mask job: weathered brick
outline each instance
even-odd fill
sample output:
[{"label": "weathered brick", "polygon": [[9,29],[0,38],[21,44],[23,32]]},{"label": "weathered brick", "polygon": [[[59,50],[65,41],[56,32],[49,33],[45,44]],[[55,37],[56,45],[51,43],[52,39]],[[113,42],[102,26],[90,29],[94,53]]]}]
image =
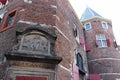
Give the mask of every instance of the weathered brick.
[{"label": "weathered brick", "polygon": [[[56,76],[57,80],[70,80],[72,75],[72,64],[75,63],[75,50],[77,49],[80,54],[82,55],[83,59],[83,64],[86,72],[87,70],[87,63],[86,54],[84,50],[83,45],[80,45],[76,39],[73,30],[76,24],[78,37],[83,36],[83,29],[82,25],[79,20],[71,6],[68,0],[32,0],[32,2],[31,4],[27,3],[24,3],[23,0],[10,0],[8,4],[5,8],[6,8],[7,11],[5,15],[4,16],[7,16],[8,13],[14,10],[18,10],[15,22],[14,23],[11,28],[3,30],[0,33],[0,51],[2,51],[6,53],[9,52],[13,51],[13,47],[19,43],[20,42],[19,39],[18,35],[22,35],[26,33],[24,31],[29,28],[33,28],[37,26],[37,30],[39,28],[40,30],[45,32],[57,38],[55,42],[55,57],[56,56],[62,57],[62,60],[60,64],[59,63],[54,70],[53,68],[50,76],[52,76],[51,80],[56,80],[55,77],[56,74]],[[10,79],[15,78],[15,75],[19,75],[17,74],[13,74],[15,73],[11,71],[14,70],[14,65],[18,70],[18,71],[25,68],[25,65],[21,67],[21,66],[15,64],[18,64],[17,61],[12,61],[15,62],[14,64],[8,63],[8,69],[10,66],[12,70],[8,70],[8,73],[5,79]],[[45,67],[45,70],[49,74],[50,69],[47,69],[46,65],[41,67],[40,65],[40,68],[37,64],[37,68],[39,67],[42,72],[42,70],[44,71],[43,67],[44,67]],[[29,75],[27,72],[31,71],[35,72],[34,69],[36,69],[34,65],[33,64],[33,68],[29,70],[29,68],[27,69],[26,70],[26,75]],[[0,26],[3,26],[3,22],[6,20],[5,17],[4,17]],[[33,63],[30,61],[24,61],[28,64],[29,62]],[[6,62],[8,62],[10,61],[8,57],[6,58],[8,58]],[[25,75],[25,74],[24,70],[22,75]],[[54,44],[51,43],[52,46],[54,46]],[[23,59],[24,58],[21,58],[21,62]],[[53,63],[49,63],[52,65],[53,65]],[[12,57],[13,59],[16,57]],[[63,75],[64,73],[64,76],[60,76]],[[55,74],[54,77],[53,74]],[[24,33],[19,33],[22,32]],[[52,49],[53,50],[54,52],[54,49]],[[12,78],[11,77],[12,74]]]}]

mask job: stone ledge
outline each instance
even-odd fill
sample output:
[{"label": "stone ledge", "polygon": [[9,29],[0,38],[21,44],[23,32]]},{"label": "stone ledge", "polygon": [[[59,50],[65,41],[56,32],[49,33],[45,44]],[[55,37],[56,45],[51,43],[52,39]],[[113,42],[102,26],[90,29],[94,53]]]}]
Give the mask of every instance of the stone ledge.
[{"label": "stone ledge", "polygon": [[58,64],[62,61],[62,57],[55,56],[47,55],[36,54],[32,54],[17,52],[9,52],[5,54],[5,55],[7,59],[8,60],[12,60],[21,61],[25,61],[38,62],[47,63],[54,64]]}]

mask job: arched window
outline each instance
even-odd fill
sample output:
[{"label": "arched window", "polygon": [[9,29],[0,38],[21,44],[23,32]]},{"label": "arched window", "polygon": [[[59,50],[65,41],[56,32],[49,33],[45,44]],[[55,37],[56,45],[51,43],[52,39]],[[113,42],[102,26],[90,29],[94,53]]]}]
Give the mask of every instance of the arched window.
[{"label": "arched window", "polygon": [[80,70],[84,70],[83,65],[83,60],[81,55],[79,54],[81,53],[77,53],[76,56],[77,62],[77,66],[78,66]]}]

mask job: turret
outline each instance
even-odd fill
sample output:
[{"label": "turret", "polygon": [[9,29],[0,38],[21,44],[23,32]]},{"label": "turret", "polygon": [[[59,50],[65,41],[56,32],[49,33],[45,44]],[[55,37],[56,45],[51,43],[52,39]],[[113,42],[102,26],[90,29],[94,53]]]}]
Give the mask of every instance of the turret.
[{"label": "turret", "polygon": [[120,55],[116,49],[115,37],[114,36],[112,28],[113,27],[112,24],[111,20],[107,19],[103,17],[93,10],[91,8],[87,7],[81,18],[82,24],[84,25],[85,33],[84,37],[85,35],[86,50],[88,62],[89,72],[89,74],[98,75],[100,75],[101,80],[118,80],[116,79],[120,78],[120,68],[119,70],[120,64]]}]

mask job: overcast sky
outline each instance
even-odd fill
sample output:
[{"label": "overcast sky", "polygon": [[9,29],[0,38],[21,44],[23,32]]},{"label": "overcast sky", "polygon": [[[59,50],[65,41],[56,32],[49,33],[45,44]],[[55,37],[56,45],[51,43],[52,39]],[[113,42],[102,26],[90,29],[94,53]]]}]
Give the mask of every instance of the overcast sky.
[{"label": "overcast sky", "polygon": [[120,17],[120,1],[118,0],[70,0],[70,2],[73,6],[75,10],[78,15],[79,19],[80,18],[83,12],[87,6],[91,8],[99,14],[105,18],[110,19],[112,21],[113,29],[116,40],[119,45],[120,45],[120,19],[119,21]]}]

